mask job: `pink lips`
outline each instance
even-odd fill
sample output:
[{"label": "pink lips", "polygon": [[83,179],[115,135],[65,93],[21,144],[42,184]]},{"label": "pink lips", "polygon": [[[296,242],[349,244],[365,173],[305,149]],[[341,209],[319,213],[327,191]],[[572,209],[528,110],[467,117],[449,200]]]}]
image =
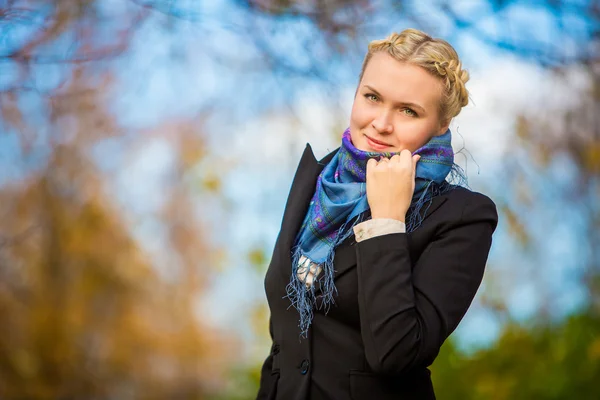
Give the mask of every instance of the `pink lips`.
[{"label": "pink lips", "polygon": [[385,143],[381,142],[380,142],[376,140],[369,137],[370,136],[365,135],[365,136],[367,139],[369,146],[374,149],[379,151],[387,149],[387,148],[391,146]]}]

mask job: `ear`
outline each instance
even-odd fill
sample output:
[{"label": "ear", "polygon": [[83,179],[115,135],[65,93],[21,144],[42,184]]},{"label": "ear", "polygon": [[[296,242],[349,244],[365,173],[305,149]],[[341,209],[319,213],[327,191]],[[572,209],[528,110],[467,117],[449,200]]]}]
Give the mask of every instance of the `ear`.
[{"label": "ear", "polygon": [[438,130],[434,136],[440,136],[444,134],[448,129],[451,122],[451,118],[447,120],[441,122],[439,130]]}]

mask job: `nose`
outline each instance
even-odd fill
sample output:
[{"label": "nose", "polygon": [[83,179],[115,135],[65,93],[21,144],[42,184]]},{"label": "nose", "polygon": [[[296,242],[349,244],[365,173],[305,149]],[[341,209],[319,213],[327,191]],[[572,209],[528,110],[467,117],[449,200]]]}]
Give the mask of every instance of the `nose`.
[{"label": "nose", "polygon": [[376,117],[372,122],[372,126],[378,133],[383,134],[387,134],[392,133],[393,129],[393,125],[391,119],[391,114],[389,110],[382,110]]}]

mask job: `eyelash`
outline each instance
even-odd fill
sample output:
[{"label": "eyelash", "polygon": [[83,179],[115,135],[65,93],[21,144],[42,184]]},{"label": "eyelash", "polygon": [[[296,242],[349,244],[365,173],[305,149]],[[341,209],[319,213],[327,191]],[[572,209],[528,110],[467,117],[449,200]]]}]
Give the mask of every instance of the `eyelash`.
[{"label": "eyelash", "polygon": [[411,112],[410,116],[415,117],[419,116],[418,115],[415,111],[410,108],[407,107],[402,110],[405,111],[407,110]]},{"label": "eyelash", "polygon": [[367,93],[363,96],[368,100],[375,101],[379,100],[378,96],[372,93]]},{"label": "eyelash", "polygon": [[[372,93],[367,93],[363,96],[368,100],[373,101],[377,101],[379,100],[378,96]],[[406,110],[410,111],[410,116],[414,117],[418,117],[418,114],[412,109],[408,107],[406,107],[402,109],[402,111],[406,111]]]}]

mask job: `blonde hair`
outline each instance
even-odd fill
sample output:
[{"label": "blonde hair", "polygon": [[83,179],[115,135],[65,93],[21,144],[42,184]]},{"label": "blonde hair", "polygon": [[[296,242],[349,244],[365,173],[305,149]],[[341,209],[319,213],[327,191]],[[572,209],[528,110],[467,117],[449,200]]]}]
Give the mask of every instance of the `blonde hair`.
[{"label": "blonde hair", "polygon": [[422,67],[433,75],[441,79],[444,88],[439,111],[441,120],[448,120],[459,114],[462,108],[468,104],[468,92],[465,85],[469,78],[469,73],[463,69],[457,53],[451,45],[444,40],[432,37],[421,31],[414,29],[407,29],[399,33],[393,33],[383,40],[375,40],[370,43],[361,70],[359,82],[362,80],[366,66],[374,53],[383,51],[389,54],[398,61],[410,63]]}]

